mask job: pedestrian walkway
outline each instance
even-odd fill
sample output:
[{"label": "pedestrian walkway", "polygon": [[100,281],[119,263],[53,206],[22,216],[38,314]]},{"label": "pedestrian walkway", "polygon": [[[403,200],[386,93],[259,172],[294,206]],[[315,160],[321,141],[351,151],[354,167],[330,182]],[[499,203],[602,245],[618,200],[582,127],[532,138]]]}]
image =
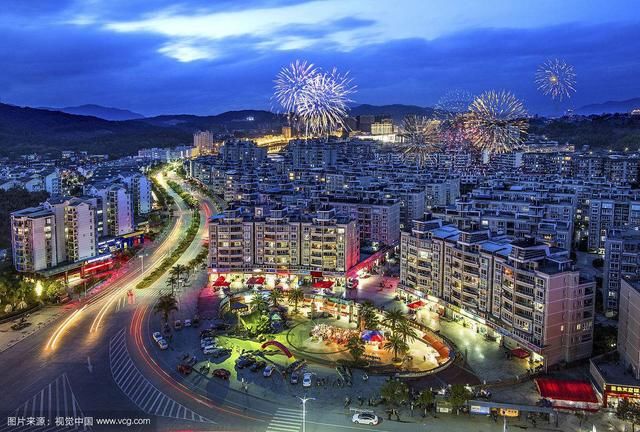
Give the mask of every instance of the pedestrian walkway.
[{"label": "pedestrian walkway", "polygon": [[302,426],[302,414],[301,409],[293,410],[295,409],[278,408],[266,430],[268,432],[296,432],[300,430]]},{"label": "pedestrian walkway", "polygon": [[85,418],[82,410],[74,393],[66,373],[63,373],[10,414],[4,422],[4,427],[0,427],[0,432],[36,430],[44,432],[58,430],[81,430],[85,431],[90,429],[84,422]]},{"label": "pedestrian walkway", "polygon": [[124,394],[146,414],[196,422],[213,423],[214,422],[198,414],[174,400],[159,390],[147,379],[143,375],[135,365],[127,349],[124,328],[118,334],[111,339],[109,347],[110,368],[115,382]]}]

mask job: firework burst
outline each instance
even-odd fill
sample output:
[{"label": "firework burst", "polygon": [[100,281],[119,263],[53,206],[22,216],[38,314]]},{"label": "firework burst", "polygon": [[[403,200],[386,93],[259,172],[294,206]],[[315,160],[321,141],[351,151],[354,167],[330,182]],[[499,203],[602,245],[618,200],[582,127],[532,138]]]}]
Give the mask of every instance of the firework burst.
[{"label": "firework burst", "polygon": [[426,166],[429,162],[433,162],[436,153],[441,152],[443,149],[440,133],[440,121],[427,118],[423,116],[409,115],[403,120],[403,141],[401,149],[406,160],[414,161],[421,167]]},{"label": "firework burst", "polygon": [[296,109],[300,122],[304,127],[306,134],[318,136],[326,135],[340,128],[346,127],[345,122],[349,108],[348,103],[352,101],[349,96],[355,92],[355,88],[348,74],[341,74],[335,68],[329,73],[321,72],[316,74],[308,80],[301,93]]},{"label": "firework burst", "polygon": [[326,135],[344,126],[348,110],[349,96],[355,92],[355,88],[348,73],[342,74],[334,68],[331,72],[324,72],[305,61],[297,61],[284,68],[276,75],[274,97],[287,113],[290,122],[295,121],[300,128],[304,129],[306,137],[310,134],[318,136]]},{"label": "firework burst", "polygon": [[468,91],[461,89],[455,89],[447,92],[440,98],[434,108],[434,117],[440,121],[440,137],[447,151],[456,152],[465,150],[469,143],[466,133],[465,126],[465,118],[469,112],[469,106],[474,100],[473,95]]},{"label": "firework burst", "polygon": [[469,107],[470,112],[465,121],[465,129],[472,144],[480,150],[490,153],[506,153],[518,148],[522,144],[528,128],[527,113],[522,102],[511,93],[504,91],[488,91],[475,98]]},{"label": "firework burst", "polygon": [[556,59],[551,59],[539,66],[536,72],[535,78],[535,82],[538,88],[544,95],[551,96],[552,99],[557,99],[561,101],[565,98],[570,98],[575,91],[576,77],[574,67],[562,60]]},{"label": "firework burst", "polygon": [[312,64],[305,61],[297,60],[288,66],[282,68],[277,75],[274,81],[274,97],[288,115],[291,121],[291,115],[295,113],[301,100],[302,94],[309,81],[319,73],[318,69]]}]

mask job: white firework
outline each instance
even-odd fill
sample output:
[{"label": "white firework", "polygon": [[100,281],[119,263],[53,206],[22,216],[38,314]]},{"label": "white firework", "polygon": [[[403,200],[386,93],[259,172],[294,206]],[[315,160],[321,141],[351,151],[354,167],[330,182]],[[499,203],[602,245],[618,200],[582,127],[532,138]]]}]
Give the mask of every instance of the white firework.
[{"label": "white firework", "polygon": [[550,59],[538,67],[535,77],[535,82],[538,88],[544,95],[551,96],[552,99],[557,99],[561,102],[565,97],[569,99],[576,90],[576,74],[573,66],[560,59]]},{"label": "white firework", "polygon": [[318,69],[312,64],[305,61],[296,60],[288,66],[282,68],[277,75],[274,81],[275,85],[274,98],[276,99],[288,116],[295,115],[300,102],[301,96],[310,79],[318,74]]},{"label": "white firework", "polygon": [[352,100],[348,97],[356,91],[348,74],[341,74],[334,68],[331,73],[317,73],[308,79],[300,94],[300,98],[295,110],[299,120],[305,130],[306,135],[323,136],[342,128],[346,128],[345,121],[348,114],[348,104]]}]

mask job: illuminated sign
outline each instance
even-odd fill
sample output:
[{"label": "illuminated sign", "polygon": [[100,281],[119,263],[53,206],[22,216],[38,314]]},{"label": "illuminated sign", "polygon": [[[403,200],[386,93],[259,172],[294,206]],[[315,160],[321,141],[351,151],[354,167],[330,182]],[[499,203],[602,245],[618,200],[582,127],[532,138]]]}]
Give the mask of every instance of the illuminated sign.
[{"label": "illuminated sign", "polygon": [[515,409],[509,409],[501,408],[499,409],[499,413],[501,416],[508,417],[518,417],[519,415],[519,411]]},{"label": "illuminated sign", "polygon": [[610,384],[606,384],[606,392],[611,395],[622,395],[626,396],[631,395],[636,395],[640,398],[640,387],[633,386],[629,386]]}]

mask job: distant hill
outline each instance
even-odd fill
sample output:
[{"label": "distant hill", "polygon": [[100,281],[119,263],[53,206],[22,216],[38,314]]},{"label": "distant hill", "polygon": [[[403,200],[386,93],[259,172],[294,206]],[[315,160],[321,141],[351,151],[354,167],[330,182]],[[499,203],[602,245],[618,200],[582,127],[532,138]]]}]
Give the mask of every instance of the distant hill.
[{"label": "distant hill", "polygon": [[13,155],[37,152],[42,153],[64,150],[85,150],[92,153],[107,154],[118,156],[136,153],[139,148],[156,146],[161,147],[188,144],[192,142],[192,135],[182,130],[174,128],[162,128],[137,120],[119,122],[106,120],[89,116],[81,116],[59,112],[4,104],[0,104],[0,155]]},{"label": "distant hill", "polygon": [[55,108],[43,107],[42,109],[54,111],[58,111],[70,114],[86,116],[92,116],[106,120],[117,121],[140,119],[144,118],[144,116],[140,114],[124,109],[109,107],[93,104],[86,104],[78,106],[59,108]]},{"label": "distant hill", "polygon": [[231,133],[236,130],[240,130],[249,131],[257,129],[263,129],[270,126],[277,128],[282,122],[283,117],[268,111],[260,110],[242,110],[238,111],[229,111],[217,115],[207,116],[201,116],[185,114],[169,115],[164,115],[145,118],[140,121],[156,126],[167,127],[174,127],[185,131],[192,132],[199,130],[208,130]]},{"label": "distant hill", "polygon": [[609,101],[602,103],[592,104],[586,105],[575,110],[575,114],[586,115],[594,115],[612,113],[628,113],[635,109],[640,108],[640,98],[634,98],[622,101]]},{"label": "distant hill", "polygon": [[383,105],[379,106],[366,104],[358,105],[351,108],[349,115],[354,116],[363,115],[390,116],[396,123],[400,123],[408,115],[415,114],[413,115],[433,116],[433,108],[399,104]]}]

